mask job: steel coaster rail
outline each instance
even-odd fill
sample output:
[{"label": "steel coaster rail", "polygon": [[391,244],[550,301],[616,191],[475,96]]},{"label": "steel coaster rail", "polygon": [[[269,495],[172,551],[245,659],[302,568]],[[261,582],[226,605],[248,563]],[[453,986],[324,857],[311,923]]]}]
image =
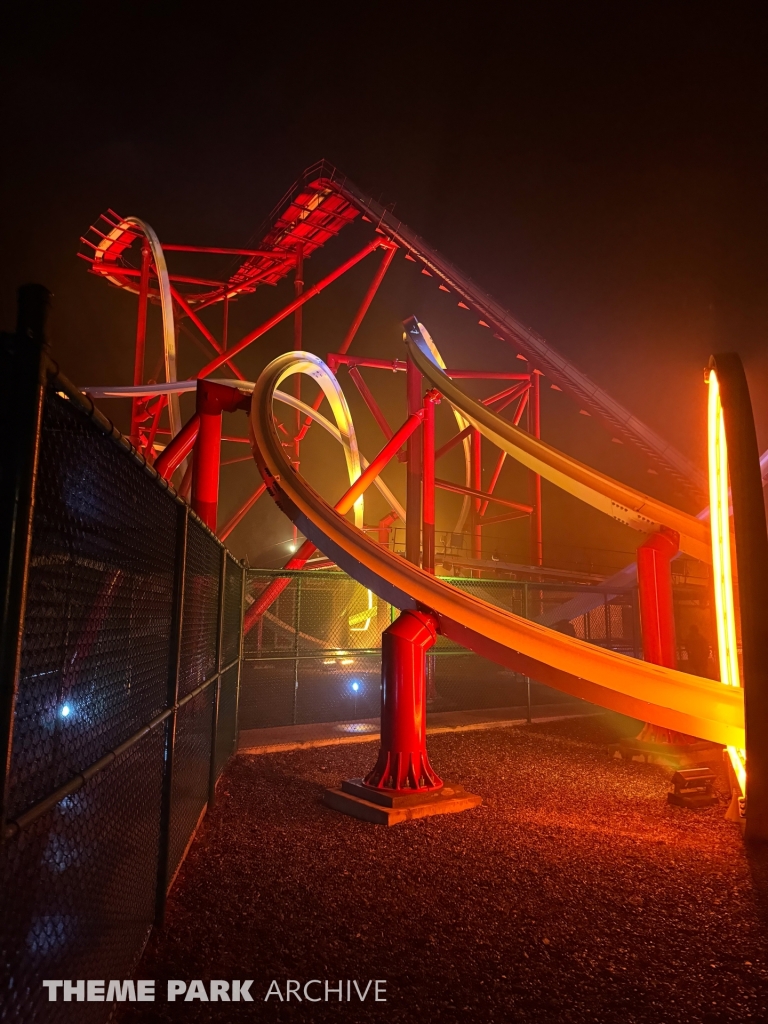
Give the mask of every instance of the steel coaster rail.
[{"label": "steel coaster rail", "polygon": [[609,395],[567,359],[551,348],[541,335],[526,327],[457,268],[433,249],[382,205],[367,195],[330,164],[323,161],[305,173],[303,180],[306,186],[332,190],[352,204],[389,238],[414,257],[484,321],[501,339],[519,347],[533,364],[581,405],[602,421],[608,429],[639,449],[644,455],[660,465],[680,484],[691,497],[699,498],[707,492],[706,476],[681,453]]},{"label": "steel coaster rail", "polygon": [[501,418],[491,410],[466,395],[432,359],[426,329],[414,317],[407,323],[406,336],[409,353],[420,371],[477,430],[532,471],[615,519],[643,533],[657,532],[663,525],[681,534],[681,549],[704,562],[712,562],[708,525],[700,520],[623,484],[581,463]]},{"label": "steel coaster rail", "polygon": [[251,409],[251,423],[256,444],[254,454],[271,495],[300,531],[357,581],[383,599],[401,610],[427,608],[437,617],[441,634],[488,658],[585,700],[656,724],[724,744],[743,738],[743,699],[718,683],[665,667],[645,663],[614,652],[595,649],[588,644],[529,622],[460,591],[376,544],[330,508],[301,476],[287,471],[287,461],[270,415],[272,394],[294,357],[289,353],[273,361],[257,382]]}]

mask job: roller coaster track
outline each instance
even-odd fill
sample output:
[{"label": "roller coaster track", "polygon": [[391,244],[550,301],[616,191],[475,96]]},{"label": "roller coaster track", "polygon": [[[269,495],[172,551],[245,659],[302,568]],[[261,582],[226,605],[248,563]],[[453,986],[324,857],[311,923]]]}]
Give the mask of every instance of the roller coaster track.
[{"label": "roller coaster track", "polygon": [[615,436],[633,446],[676,481],[688,496],[700,500],[707,494],[706,476],[673,446],[634,415],[546,342],[542,336],[523,324],[465,274],[442,256],[380,203],[368,196],[334,167],[324,161],[306,171],[302,180],[284,198],[276,209],[282,212],[293,203],[297,208],[319,210],[324,196],[336,195],[376,225],[377,230],[393,240],[450,290],[492,330],[495,336],[513,346],[583,408],[600,421]]},{"label": "roller coaster track", "polygon": [[[577,697],[657,725],[726,745],[744,747],[744,712],[742,691],[673,669],[643,662],[562,634],[508,612],[460,590],[374,542],[328,504],[299,473],[293,471],[275,427],[272,404],[280,384],[291,375],[307,370],[308,353],[288,352],[269,363],[254,387],[250,416],[256,460],[270,495],[302,534],[358,582],[398,609],[424,609],[436,616],[441,634],[476,653]],[[476,419],[478,428],[503,440],[502,420],[492,415],[482,419],[469,398],[449,389],[450,383],[432,358],[424,339],[408,338],[412,358],[419,361],[420,369],[449,391],[448,399],[471,422]],[[642,528],[651,532],[672,521],[688,530],[692,539],[700,539],[700,522],[658,503]],[[616,483],[598,474],[590,481],[593,491],[608,490]],[[586,467],[572,461],[559,467],[563,477],[570,471],[578,480]],[[651,501],[635,491],[642,503]],[[550,463],[556,453],[550,448]]]},{"label": "roller coaster track", "polygon": [[[81,255],[90,262],[92,271],[120,287],[136,292],[139,271],[126,263],[122,256],[139,234],[150,241],[163,313],[166,381],[176,380],[173,300],[182,316],[188,316],[219,354],[217,365],[224,360],[223,350],[199,318],[199,311],[212,304],[280,282],[296,265],[297,246],[306,258],[359,217],[371,223],[380,236],[404,250],[407,258],[421,264],[423,271],[440,282],[443,290],[452,293],[461,308],[473,311],[482,325],[491,329],[495,337],[508,343],[619,440],[632,446],[666,474],[700,507],[706,494],[706,476],[676,449],[553,348],[539,334],[523,324],[453,264],[439,254],[388,209],[370,197],[326,161],[310,167],[283,198],[255,238],[256,249],[218,249],[173,245],[165,249],[240,254],[226,281],[219,282],[179,276],[169,278],[162,248],[150,227],[136,217],[121,218],[111,210],[102,216],[107,232],[92,226],[93,239],[81,239],[94,252]],[[179,433],[177,401],[170,399],[171,435]],[[170,282],[194,289],[183,297]]]}]

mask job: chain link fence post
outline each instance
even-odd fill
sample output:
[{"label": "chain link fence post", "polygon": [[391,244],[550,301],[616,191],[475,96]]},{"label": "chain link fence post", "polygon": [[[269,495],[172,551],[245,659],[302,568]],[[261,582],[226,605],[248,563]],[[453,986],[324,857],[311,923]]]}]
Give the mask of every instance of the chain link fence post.
[{"label": "chain link fence post", "polygon": [[0,337],[0,421],[4,442],[0,454],[0,585],[0,749],[2,777],[0,788],[0,843],[4,834],[8,803],[14,717],[21,659],[34,504],[46,379],[47,350],[45,323],[51,294],[42,285],[30,284],[19,289],[16,334],[3,333]]},{"label": "chain link fence post", "polygon": [[222,681],[222,652],[224,621],[225,587],[227,568],[227,550],[223,546],[221,550],[219,581],[217,634],[216,645],[216,679],[214,686],[209,780],[208,791],[208,810],[214,806],[217,777],[217,741]]},{"label": "chain link fence post", "polygon": [[188,506],[178,506],[177,522],[172,627],[170,646],[168,685],[166,704],[171,713],[165,724],[163,780],[159,848],[155,922],[158,928],[163,926],[167,894],[170,879],[170,829],[172,806],[173,767],[175,746],[178,696],[181,662],[181,646],[187,553],[189,512]]}]

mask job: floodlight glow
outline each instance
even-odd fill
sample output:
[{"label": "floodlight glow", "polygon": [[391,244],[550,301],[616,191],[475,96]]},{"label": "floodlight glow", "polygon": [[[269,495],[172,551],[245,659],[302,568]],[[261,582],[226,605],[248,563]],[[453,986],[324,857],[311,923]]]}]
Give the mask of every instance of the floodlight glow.
[{"label": "floodlight glow", "polygon": [[[727,446],[724,420],[716,370],[710,369],[708,379],[708,457],[711,537],[713,561],[713,575],[720,673],[721,681],[726,685],[741,687],[737,647],[731,554],[730,505]],[[746,791],[745,751],[729,745],[728,754],[743,795]]]},{"label": "floodlight glow", "polygon": [[360,683],[356,680],[351,683],[351,687],[354,692],[358,692],[360,689]]},{"label": "floodlight glow", "polygon": [[60,710],[61,717],[65,718],[69,716],[71,709],[68,704],[64,704]]},{"label": "floodlight glow", "polygon": [[343,665],[349,665],[354,664],[354,659],[350,658],[344,658],[340,660],[340,664]]}]

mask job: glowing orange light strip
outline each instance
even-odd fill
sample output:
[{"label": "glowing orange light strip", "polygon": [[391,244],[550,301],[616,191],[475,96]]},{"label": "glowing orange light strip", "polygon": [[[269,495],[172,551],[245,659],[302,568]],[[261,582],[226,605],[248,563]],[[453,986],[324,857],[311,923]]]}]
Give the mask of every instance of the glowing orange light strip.
[{"label": "glowing orange light strip", "polygon": [[[720,672],[721,681],[726,685],[741,687],[737,647],[730,534],[730,505],[727,446],[718,379],[715,370],[710,370],[708,380],[709,387],[708,404],[708,451],[711,535],[713,562],[713,575]],[[746,755],[744,750],[729,745],[728,754],[743,795],[746,791]]]}]

